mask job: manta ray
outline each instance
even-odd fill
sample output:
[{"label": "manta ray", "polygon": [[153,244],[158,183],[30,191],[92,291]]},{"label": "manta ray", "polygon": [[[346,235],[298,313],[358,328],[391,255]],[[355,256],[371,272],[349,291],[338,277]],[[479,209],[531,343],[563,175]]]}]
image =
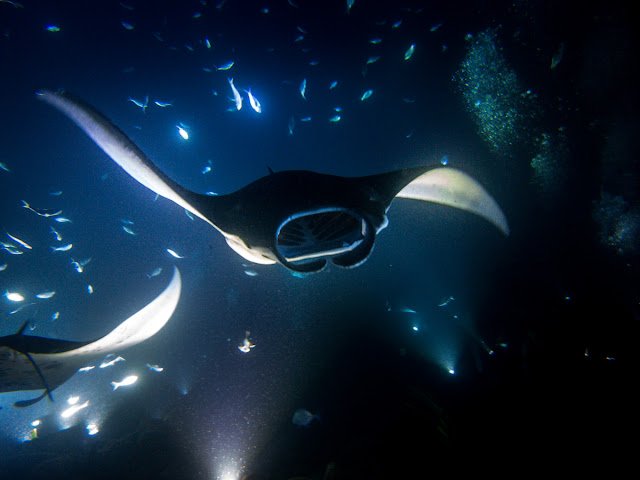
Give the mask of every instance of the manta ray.
[{"label": "manta ray", "polygon": [[78,369],[107,354],[123,350],[147,340],[163,328],[175,311],[181,292],[181,277],[178,269],[174,267],[173,276],[168,286],[153,300],[143,308],[121,323],[109,333],[97,339],[89,341],[74,341],[35,336],[25,335],[26,322],[16,334],[0,337],[0,393],[28,390],[44,389],[43,394],[32,399],[16,402],[13,406],[24,407],[34,404],[47,396],[53,401],[52,392],[75,374]]},{"label": "manta ray", "polygon": [[496,202],[476,180],[457,169],[430,166],[407,168],[385,173],[359,177],[344,177],[302,170],[273,172],[230,194],[211,196],[195,193],[179,185],[158,169],[136,145],[117,126],[91,106],[65,92],[40,91],[37,96],[63,113],[85,132],[107,155],[137,181],[157,194],[172,201],[206,222],[221,233],[229,246],[246,260],[265,265],[278,263],[295,272],[310,273],[322,270],[329,260],[339,267],[356,267],[365,262],[372,250],[376,237],[388,224],[387,212],[394,198],[406,198],[436,203],[471,212],[489,221],[507,236],[509,231],[505,216]]}]

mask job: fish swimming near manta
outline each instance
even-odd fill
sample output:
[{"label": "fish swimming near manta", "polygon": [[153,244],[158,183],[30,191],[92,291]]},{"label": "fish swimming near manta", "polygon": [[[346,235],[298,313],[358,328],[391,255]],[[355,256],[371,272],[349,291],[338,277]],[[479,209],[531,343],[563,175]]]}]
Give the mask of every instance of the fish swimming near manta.
[{"label": "fish swimming near manta", "polygon": [[509,231],[506,219],[498,204],[477,181],[459,170],[432,166],[410,168],[379,174],[360,177],[343,177],[307,171],[291,171],[273,172],[230,194],[209,196],[192,192],[179,185],[158,169],[122,131],[92,107],[65,92],[39,91],[38,97],[59,110],[75,123],[113,160],[137,181],[157,194],[172,201],[206,222],[219,231],[233,250],[247,260],[264,265],[279,263],[295,272],[314,272],[322,270],[329,260],[340,267],[354,267],[364,263],[372,250],[377,234],[388,225],[387,212],[394,198],[405,198],[436,203],[467,211],[485,218],[507,236]]},{"label": "fish swimming near manta", "polygon": [[23,324],[17,333],[0,337],[0,393],[44,389],[40,396],[15,403],[15,407],[28,407],[47,396],[53,401],[52,391],[64,383],[88,363],[108,354],[123,350],[147,340],[163,328],[175,311],[181,292],[181,277],[178,269],[174,267],[173,276],[167,287],[155,299],[101,338],[89,341],[73,341],[26,335],[24,333],[27,323]]}]

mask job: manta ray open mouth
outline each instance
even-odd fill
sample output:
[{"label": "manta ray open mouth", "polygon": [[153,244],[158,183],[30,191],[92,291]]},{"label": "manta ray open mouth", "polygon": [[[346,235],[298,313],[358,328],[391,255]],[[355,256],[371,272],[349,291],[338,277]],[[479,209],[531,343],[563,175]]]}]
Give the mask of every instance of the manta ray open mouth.
[{"label": "manta ray open mouth", "polygon": [[373,245],[372,240],[375,234],[370,223],[360,215],[351,210],[337,207],[302,212],[289,217],[281,223],[276,232],[276,248],[278,256],[285,259],[288,265],[299,271],[313,271],[324,266],[326,262],[315,260],[324,257],[330,257],[337,265],[345,267],[356,266],[366,259]]}]

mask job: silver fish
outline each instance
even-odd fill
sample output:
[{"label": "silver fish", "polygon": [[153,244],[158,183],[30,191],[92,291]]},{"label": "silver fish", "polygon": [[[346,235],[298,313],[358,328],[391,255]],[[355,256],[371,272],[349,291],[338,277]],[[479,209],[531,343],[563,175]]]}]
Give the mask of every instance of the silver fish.
[{"label": "silver fish", "polygon": [[40,216],[47,217],[51,217],[59,215],[62,213],[62,210],[49,209],[45,209],[33,207],[25,200],[21,200],[23,208],[25,208],[35,213]]},{"label": "silver fish", "polygon": [[48,291],[37,294],[36,293],[36,297],[40,299],[49,299],[53,297],[56,293],[55,291]]},{"label": "silver fish", "polygon": [[25,248],[31,250],[32,248],[29,244],[18,238],[8,233],[7,232],[7,236]]},{"label": "silver fish", "polygon": [[235,86],[233,82],[233,78],[228,78],[228,81],[231,88],[232,89],[233,97],[235,104],[236,110],[241,110],[242,106],[242,98],[239,92]]}]

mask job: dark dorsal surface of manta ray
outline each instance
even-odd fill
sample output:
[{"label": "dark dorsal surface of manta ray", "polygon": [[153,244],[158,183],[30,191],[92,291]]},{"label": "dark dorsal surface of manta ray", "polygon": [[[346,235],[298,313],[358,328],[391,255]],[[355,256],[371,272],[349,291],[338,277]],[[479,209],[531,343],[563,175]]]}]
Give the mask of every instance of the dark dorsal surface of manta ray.
[{"label": "dark dorsal surface of manta ray", "polygon": [[26,322],[16,334],[0,337],[0,393],[28,390],[44,389],[42,395],[29,400],[16,402],[14,406],[21,407],[29,406],[47,396],[52,399],[51,392],[64,383],[75,374],[78,369],[107,354],[118,352],[147,340],[163,328],[175,311],[181,293],[181,275],[176,267],[168,286],[152,301],[107,334],[97,339],[88,341],[73,341],[26,335],[24,333]]},{"label": "dark dorsal surface of manta ray", "polygon": [[505,216],[496,202],[477,181],[459,170],[431,166],[411,168],[362,177],[343,177],[307,171],[284,171],[269,174],[230,194],[211,196],[194,193],[177,184],[157,168],[135,144],[117,127],[91,106],[64,92],[39,91],[38,97],[58,109],[75,123],[112,159],[141,184],[189,211],[218,230],[233,250],[249,261],[261,264],[279,263],[293,271],[312,272],[322,270],[328,260],[341,267],[355,267],[364,262],[373,248],[377,234],[388,225],[387,211],[394,198],[406,198],[436,203],[468,211],[485,218],[507,235],[509,231]]}]

